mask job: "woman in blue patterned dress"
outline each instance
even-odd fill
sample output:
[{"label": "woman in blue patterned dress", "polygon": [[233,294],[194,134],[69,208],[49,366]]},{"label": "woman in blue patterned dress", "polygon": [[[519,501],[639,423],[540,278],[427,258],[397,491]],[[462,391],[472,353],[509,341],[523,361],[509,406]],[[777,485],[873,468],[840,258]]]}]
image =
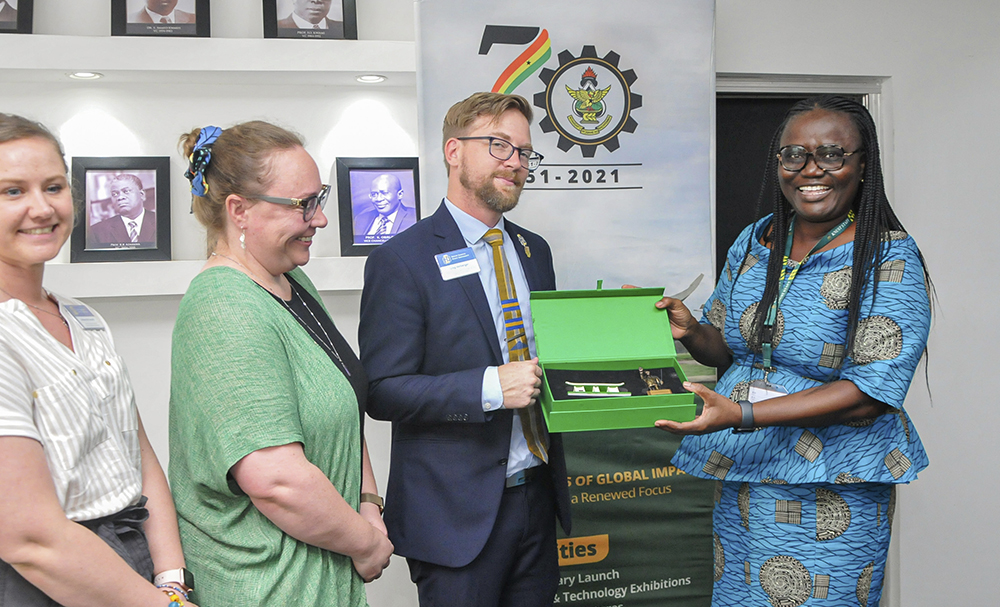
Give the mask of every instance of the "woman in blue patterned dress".
[{"label": "woman in blue patterned dress", "polygon": [[823,96],[795,104],[772,139],[763,192],[774,190],[773,212],[747,227],[729,250],[726,266],[699,323],[680,301],[664,297],[656,306],[668,310],[674,334],[701,363],[728,368],[713,392],[698,384],[685,384],[705,400],[703,412],[692,423],[657,422],[657,427],[686,436],[672,463],[690,474],[719,481],[714,518],[715,606],[879,605],[895,501],[894,485],[909,482],[929,463],[922,444],[902,405],[917,365],[925,349],[931,315],[928,278],[922,255],[893,212],[885,195],[874,123],[864,106],[840,97]]}]

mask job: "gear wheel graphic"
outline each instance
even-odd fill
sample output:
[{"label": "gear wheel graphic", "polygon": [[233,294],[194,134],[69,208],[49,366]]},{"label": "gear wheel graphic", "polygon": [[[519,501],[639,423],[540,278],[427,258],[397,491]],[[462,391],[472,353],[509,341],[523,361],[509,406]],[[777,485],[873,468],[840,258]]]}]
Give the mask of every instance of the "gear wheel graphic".
[{"label": "gear wheel graphic", "polygon": [[[546,68],[540,69],[539,77],[546,85],[545,90],[535,94],[533,100],[535,106],[545,110],[547,116],[538,123],[543,132],[548,133],[555,131],[560,136],[556,147],[567,153],[575,144],[580,146],[583,157],[594,158],[598,146],[602,145],[611,153],[620,147],[618,137],[621,132],[633,133],[638,125],[630,112],[642,107],[642,96],[631,91],[631,86],[638,79],[633,69],[622,71],[618,68],[620,57],[615,51],[610,51],[603,57],[599,57],[594,45],[585,45],[577,58],[567,49],[558,54],[559,66],[556,70]],[[608,111],[618,115],[607,126],[585,131],[578,125],[572,122],[572,115],[563,119],[557,105],[567,105],[562,98],[570,87],[564,82],[577,82],[585,67],[605,68],[600,73],[612,75],[618,84],[615,98],[619,101]],[[565,124],[563,120],[570,120],[572,126]]]}]

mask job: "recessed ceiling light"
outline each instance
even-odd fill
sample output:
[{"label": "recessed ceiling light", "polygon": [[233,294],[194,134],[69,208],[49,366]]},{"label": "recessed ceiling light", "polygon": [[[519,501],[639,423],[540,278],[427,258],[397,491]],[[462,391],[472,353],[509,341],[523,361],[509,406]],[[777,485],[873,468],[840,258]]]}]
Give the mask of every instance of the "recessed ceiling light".
[{"label": "recessed ceiling light", "polygon": [[79,80],[94,80],[102,78],[103,74],[95,72],[90,72],[82,71],[68,74],[68,77]]},{"label": "recessed ceiling light", "polygon": [[363,83],[377,83],[385,81],[388,78],[384,76],[376,74],[366,74],[355,77],[357,81]]}]

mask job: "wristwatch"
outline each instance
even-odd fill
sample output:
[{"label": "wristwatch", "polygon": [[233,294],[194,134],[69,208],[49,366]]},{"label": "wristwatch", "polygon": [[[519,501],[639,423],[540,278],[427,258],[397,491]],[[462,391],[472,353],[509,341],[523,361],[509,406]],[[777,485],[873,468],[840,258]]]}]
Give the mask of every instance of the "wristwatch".
[{"label": "wristwatch", "polygon": [[158,574],[154,578],[153,583],[158,586],[164,584],[178,584],[187,592],[193,591],[195,586],[193,574],[185,568],[180,568],[171,570],[164,571]]},{"label": "wristwatch", "polygon": [[378,508],[381,515],[384,508],[384,502],[383,498],[373,493],[361,493],[360,498],[360,503],[374,503]]},{"label": "wristwatch", "polygon": [[738,427],[734,427],[732,431],[734,433],[740,433],[753,432],[756,428],[754,427],[753,404],[747,400],[741,400],[737,402],[740,406],[742,415],[741,423]]}]

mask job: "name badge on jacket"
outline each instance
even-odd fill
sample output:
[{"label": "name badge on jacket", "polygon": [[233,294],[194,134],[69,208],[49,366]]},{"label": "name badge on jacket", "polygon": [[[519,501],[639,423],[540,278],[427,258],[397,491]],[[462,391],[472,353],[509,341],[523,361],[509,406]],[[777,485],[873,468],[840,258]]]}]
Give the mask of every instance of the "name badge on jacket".
[{"label": "name badge on jacket", "polygon": [[86,305],[77,305],[63,304],[63,309],[69,313],[81,326],[84,330],[104,330],[105,328],[101,322]]},{"label": "name badge on jacket", "polygon": [[471,247],[466,248],[435,255],[435,259],[438,265],[443,280],[447,281],[473,274],[478,274],[480,270],[479,264]]}]

